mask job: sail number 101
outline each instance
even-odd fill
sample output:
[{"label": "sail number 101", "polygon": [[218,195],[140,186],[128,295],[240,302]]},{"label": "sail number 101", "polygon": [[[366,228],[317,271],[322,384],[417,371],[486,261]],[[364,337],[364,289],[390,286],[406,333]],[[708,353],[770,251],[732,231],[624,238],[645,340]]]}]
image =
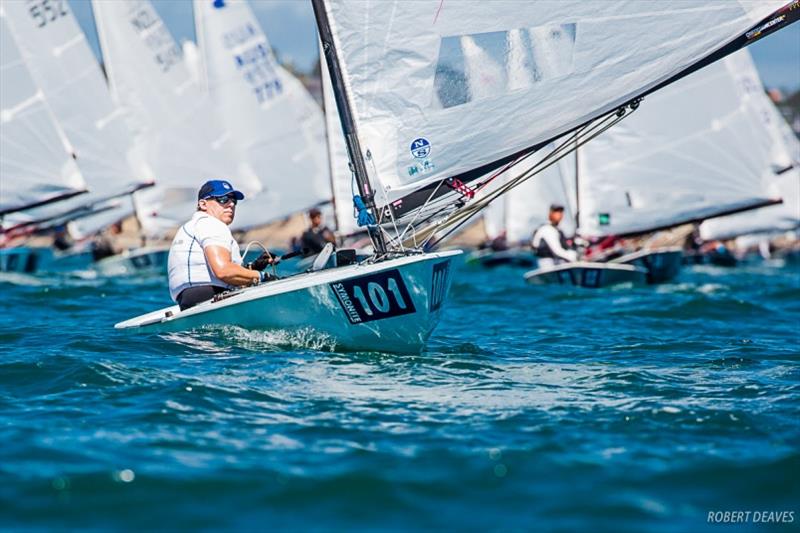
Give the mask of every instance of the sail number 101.
[{"label": "sail number 101", "polygon": [[393,269],[374,274],[346,280],[330,284],[350,322],[356,324],[414,313],[416,309],[401,275],[397,269]]}]

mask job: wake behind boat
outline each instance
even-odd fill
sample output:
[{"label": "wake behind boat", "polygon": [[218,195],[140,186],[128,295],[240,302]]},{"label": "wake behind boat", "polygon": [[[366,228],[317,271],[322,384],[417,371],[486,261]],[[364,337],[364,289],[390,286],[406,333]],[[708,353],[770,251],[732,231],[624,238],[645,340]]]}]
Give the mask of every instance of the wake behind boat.
[{"label": "wake behind boat", "polygon": [[251,329],[288,330],[311,330],[345,348],[419,353],[438,322],[451,282],[451,261],[460,251],[443,252],[411,255],[372,263],[364,263],[306,273],[252,287],[221,294],[214,299],[182,311],[178,306],[168,307],[116,324],[117,329],[139,328],[154,332],[179,331],[214,325],[235,325]]},{"label": "wake behind boat", "polygon": [[632,284],[641,284],[645,283],[647,272],[644,268],[631,265],[577,261],[577,262],[560,264],[555,266],[536,269],[525,274],[524,277],[527,283],[537,285],[569,285],[587,288],[603,288],[627,283]]}]

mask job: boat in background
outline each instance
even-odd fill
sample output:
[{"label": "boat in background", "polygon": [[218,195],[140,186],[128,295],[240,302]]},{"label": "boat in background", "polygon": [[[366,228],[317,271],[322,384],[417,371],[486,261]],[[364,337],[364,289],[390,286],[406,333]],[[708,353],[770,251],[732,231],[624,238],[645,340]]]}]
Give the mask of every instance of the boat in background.
[{"label": "boat in background", "polygon": [[677,247],[663,247],[652,249],[644,249],[629,253],[610,260],[609,264],[620,264],[636,266],[646,270],[646,280],[648,284],[654,284],[665,283],[674,280],[680,273],[683,262],[683,248]]},{"label": "boat in background", "polygon": [[567,285],[584,288],[606,288],[622,284],[638,285],[646,283],[647,270],[641,267],[624,264],[588,262],[578,261],[541,268],[527,273],[523,276],[527,283],[535,285]]},{"label": "boat in background", "polygon": [[75,250],[61,252],[45,246],[22,246],[11,248],[0,248],[0,273],[11,273],[31,275],[44,274],[58,274],[84,272],[91,271],[93,259],[91,250],[86,247],[80,247]]},{"label": "boat in background", "polygon": [[503,266],[519,268],[535,268],[538,263],[537,259],[531,250],[520,247],[507,248],[509,249],[495,250],[491,248],[480,249],[472,252],[466,257],[465,262],[468,265],[477,265],[487,268],[493,268]]},{"label": "boat in background", "polygon": [[[99,66],[77,22],[66,4],[45,20],[20,3],[10,3],[2,8],[3,73],[2,106],[4,115],[2,133],[3,145],[0,157],[5,201],[7,190],[21,196],[23,205],[4,210],[3,227],[4,245],[0,271],[31,274],[89,270],[92,259],[91,246],[83,239],[73,246],[74,236],[103,228],[88,225],[102,220],[104,224],[111,223],[107,217],[113,211],[115,217],[122,218],[132,213],[132,205],[121,200],[136,191],[152,185],[152,178],[143,167],[136,167],[132,154],[132,138],[122,118],[121,109],[113,104]],[[39,183],[44,176],[53,181],[58,177],[72,181],[79,180],[82,194],[53,194],[60,189],[54,185],[42,189]],[[57,249],[41,245],[30,239],[50,234]],[[8,101],[24,93],[34,95],[23,103],[15,105]],[[54,157],[64,160],[58,170],[49,169]],[[57,134],[51,136],[45,117],[54,123]],[[32,134],[37,138],[35,142],[25,137]]]},{"label": "boat in background", "polygon": [[[770,185],[775,179],[774,167],[780,159],[775,150],[775,135],[764,121],[765,112],[763,87],[748,52],[741,50],[648,97],[646,105],[629,119],[576,151],[577,158],[561,161],[565,174],[575,176],[578,192],[576,209],[582,237],[596,239],[619,238],[621,251],[604,255],[614,262],[638,265],[648,269],[648,283],[664,283],[679,275],[682,261],[675,247],[653,248],[646,244],[633,254],[626,253],[625,239],[690,223],[712,224],[714,218],[747,211],[746,218],[781,202],[781,193]],[[730,263],[731,255],[714,254],[714,261]]]},{"label": "boat in background", "polygon": [[101,259],[95,262],[91,267],[101,276],[159,275],[165,275],[167,271],[167,265],[170,246],[143,246]]}]

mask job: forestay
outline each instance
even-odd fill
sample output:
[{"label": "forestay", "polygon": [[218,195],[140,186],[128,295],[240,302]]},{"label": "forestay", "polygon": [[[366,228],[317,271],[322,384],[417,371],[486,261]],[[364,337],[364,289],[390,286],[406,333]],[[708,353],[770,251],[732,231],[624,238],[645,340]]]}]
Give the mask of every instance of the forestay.
[{"label": "forestay", "polygon": [[72,148],[54,117],[44,95],[35,82],[9,29],[5,2],[0,8],[0,179],[2,186],[0,193],[0,215],[80,194],[86,191],[86,184],[72,156]]},{"label": "forestay", "polygon": [[98,63],[66,2],[48,4],[34,0],[33,2],[9,2],[3,5],[5,16],[26,64],[68,139],[78,165],[91,193],[70,201],[38,210],[33,217],[43,217],[92,205],[116,196],[130,193],[152,182],[153,178],[143,161],[137,161],[133,154],[133,139],[124,121],[122,110],[113,104]]},{"label": "forestay", "polygon": [[262,194],[247,201],[258,202],[258,209],[242,209],[234,223],[238,228],[261,224],[270,220],[281,218],[331,199],[323,112],[299,80],[277,62],[266,37],[247,3],[241,0],[194,0],[194,11],[198,41],[205,75],[203,79],[220,120],[231,133],[234,144],[241,159],[247,161],[259,177],[264,190]]},{"label": "forestay", "polygon": [[[765,32],[742,35],[784,4],[785,0],[734,1],[714,0],[705,3],[633,1],[589,2],[574,0],[523,2],[508,0],[494,2],[326,0],[324,6],[366,163],[380,205],[390,204],[392,208],[381,212],[385,223],[387,214],[398,216],[425,203],[427,196],[411,198],[407,195],[427,185],[452,186],[455,195],[464,193],[460,184],[492,170],[485,167],[551,140],[613,110],[684,71],[734,40],[741,47]],[[468,64],[467,57],[488,57],[483,70]],[[441,179],[457,177],[461,182],[441,183]],[[507,64],[514,63],[511,76]]]},{"label": "forestay", "polygon": [[[245,162],[237,162],[231,134],[215,117],[210,99],[204,96],[182,60],[181,50],[149,1],[145,0],[119,0],[113,1],[93,0],[92,5],[112,97],[127,110],[126,117],[144,158],[152,167],[159,189],[143,192],[144,201],[136,201],[145,206],[144,222],[155,230],[159,224],[179,224],[191,215],[194,205],[191,197],[206,180],[216,178],[229,179],[249,196],[262,188],[259,180]],[[158,204],[167,193],[164,188],[174,189],[174,195],[186,200],[178,204]]]},{"label": "forestay", "polygon": [[746,50],[742,50],[739,57],[731,56],[707,67],[649,96],[636,113],[579,149],[580,234],[593,237],[638,233],[700,220],[777,201],[781,197],[769,193],[768,184],[773,175],[773,137],[763,123],[761,103],[763,88]]}]

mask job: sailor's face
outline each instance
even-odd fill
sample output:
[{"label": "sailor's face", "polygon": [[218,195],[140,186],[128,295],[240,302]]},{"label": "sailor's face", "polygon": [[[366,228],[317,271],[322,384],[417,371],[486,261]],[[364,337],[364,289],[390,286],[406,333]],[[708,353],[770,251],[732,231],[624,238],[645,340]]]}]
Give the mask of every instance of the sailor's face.
[{"label": "sailor's face", "polygon": [[557,210],[559,211],[551,211],[549,214],[549,218],[550,222],[554,225],[558,225],[561,221],[563,218],[563,211]]},{"label": "sailor's face", "polygon": [[222,200],[223,203],[220,203],[220,199],[214,198],[210,198],[198,201],[202,210],[208,214],[218,219],[227,225],[231,224],[235,215],[236,201],[231,197],[228,201]]}]

